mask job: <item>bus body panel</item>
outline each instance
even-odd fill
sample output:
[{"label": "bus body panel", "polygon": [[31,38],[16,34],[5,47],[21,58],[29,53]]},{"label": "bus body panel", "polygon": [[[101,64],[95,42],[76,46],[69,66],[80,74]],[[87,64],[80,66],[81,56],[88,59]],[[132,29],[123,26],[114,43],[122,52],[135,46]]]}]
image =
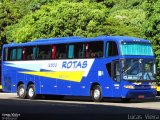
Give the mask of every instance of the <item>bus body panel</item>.
[{"label": "bus body panel", "polygon": [[[19,83],[23,83],[25,85],[26,91],[29,84],[32,83],[35,85],[36,90],[36,94],[60,95],[86,96],[90,96],[91,88],[93,84],[97,84],[101,86],[102,92],[102,97],[125,98],[137,98],[141,95],[143,95],[147,98],[155,97],[156,93],[154,89],[147,88],[147,89],[141,88],[143,89],[131,90],[123,88],[127,84],[134,85],[134,82],[130,82],[122,79],[119,81],[114,80],[107,70],[107,65],[115,61],[119,61],[121,59],[127,59],[131,58],[136,59],[155,59],[155,56],[122,56],[121,53],[119,44],[121,39],[126,39],[129,37],[99,37],[95,38],[82,38],[71,40],[68,38],[64,41],[62,40],[58,41],[51,40],[44,42],[40,41],[34,42],[22,43],[22,45],[14,44],[4,45],[3,52],[5,48],[23,46],[21,47],[30,46],[45,45],[69,43],[78,43],[85,42],[87,43],[91,41],[104,41],[103,53],[103,57],[99,58],[73,59],[47,60],[30,60],[20,61],[22,60],[16,61],[2,61],[2,81],[3,91],[10,92],[17,92],[17,87]],[[118,55],[111,57],[106,58],[106,50],[107,46],[106,45],[108,41],[113,41],[117,44],[118,50]],[[150,82],[143,82],[142,80],[141,84],[142,86],[149,85]],[[145,40],[140,41],[148,44],[149,42]],[[70,52],[70,56],[72,55]],[[122,75],[119,76],[122,77]],[[132,39],[134,38],[129,38]],[[121,65],[120,68],[121,70]]]}]

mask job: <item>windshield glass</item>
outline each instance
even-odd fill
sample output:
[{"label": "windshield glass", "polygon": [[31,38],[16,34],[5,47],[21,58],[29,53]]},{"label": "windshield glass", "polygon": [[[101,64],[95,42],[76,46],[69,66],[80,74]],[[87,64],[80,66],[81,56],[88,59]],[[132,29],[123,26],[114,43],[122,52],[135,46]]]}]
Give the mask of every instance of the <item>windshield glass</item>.
[{"label": "windshield glass", "polygon": [[130,80],[156,80],[155,76],[156,72],[156,69],[154,60],[150,60],[138,59],[127,59],[124,61],[123,74],[123,79]]},{"label": "windshield glass", "polygon": [[149,55],[153,56],[154,55],[153,52],[151,45],[152,44],[146,43],[142,43],[128,42],[122,42],[120,46],[121,48],[121,54],[124,55]]}]

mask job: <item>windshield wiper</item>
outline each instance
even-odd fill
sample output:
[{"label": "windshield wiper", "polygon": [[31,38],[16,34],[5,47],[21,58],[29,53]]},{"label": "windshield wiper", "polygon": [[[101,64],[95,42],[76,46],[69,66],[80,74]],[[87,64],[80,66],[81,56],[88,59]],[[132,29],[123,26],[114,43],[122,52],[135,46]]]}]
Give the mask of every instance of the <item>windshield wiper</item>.
[{"label": "windshield wiper", "polygon": [[127,68],[124,72],[126,72],[132,68],[138,61],[135,61],[132,65]]},{"label": "windshield wiper", "polygon": [[151,78],[148,72],[147,71],[147,75],[149,79],[150,81],[151,79]]}]

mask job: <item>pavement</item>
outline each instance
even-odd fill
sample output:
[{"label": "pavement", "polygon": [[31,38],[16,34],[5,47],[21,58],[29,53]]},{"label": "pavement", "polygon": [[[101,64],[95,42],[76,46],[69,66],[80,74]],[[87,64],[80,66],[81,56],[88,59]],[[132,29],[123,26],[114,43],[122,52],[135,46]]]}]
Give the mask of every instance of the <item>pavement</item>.
[{"label": "pavement", "polygon": [[89,99],[91,98],[83,97],[72,97],[68,96],[63,99],[56,98],[55,96],[52,96],[48,98],[41,98],[33,100],[27,99],[21,99],[17,97],[16,93],[0,93],[0,118],[4,120],[121,120],[119,119],[126,120],[143,120],[141,119],[150,120],[160,120],[160,97],[156,97],[156,99],[148,100],[130,100],[132,101],[128,103],[124,103],[119,99],[106,99],[102,102],[93,102]]}]

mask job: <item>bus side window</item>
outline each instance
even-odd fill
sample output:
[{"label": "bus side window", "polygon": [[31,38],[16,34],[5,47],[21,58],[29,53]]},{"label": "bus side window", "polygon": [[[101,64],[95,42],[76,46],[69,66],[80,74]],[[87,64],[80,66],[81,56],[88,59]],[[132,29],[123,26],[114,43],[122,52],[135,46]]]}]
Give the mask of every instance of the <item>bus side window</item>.
[{"label": "bus side window", "polygon": [[31,46],[32,47],[26,47],[26,60],[31,60],[35,59],[36,54],[35,56],[36,52],[36,48]]},{"label": "bus side window", "polygon": [[88,58],[89,58],[89,53],[90,55],[91,50],[89,50],[89,44],[87,42],[86,47],[86,52],[85,57]]},{"label": "bus side window", "polygon": [[5,61],[9,60],[8,55],[8,48],[6,48],[4,49],[3,60]]},{"label": "bus side window", "polygon": [[74,46],[74,58],[84,58],[85,52],[85,43],[75,43]]},{"label": "bus side window", "polygon": [[56,52],[58,54],[56,50],[56,46],[53,45],[52,48],[52,59],[55,59],[56,57]]},{"label": "bus side window", "polygon": [[87,43],[86,48],[86,57],[89,58],[98,58],[103,57],[103,42],[101,41],[93,41],[95,42],[91,42]]},{"label": "bus side window", "polygon": [[23,54],[22,48],[17,48],[17,60],[22,60],[22,52]]},{"label": "bus side window", "polygon": [[56,59],[66,59],[67,57],[67,52],[68,54],[67,49],[67,45],[65,44],[59,44],[55,46],[57,47],[56,51]]},{"label": "bus side window", "polygon": [[68,50],[69,48],[68,53],[68,58],[74,58],[74,45],[69,45],[69,46]]},{"label": "bus side window", "polygon": [[36,57],[38,60],[42,60],[51,59],[52,57],[52,52],[53,46],[49,45],[39,45],[38,47],[37,45],[35,52],[34,52]]},{"label": "bus side window", "polygon": [[[20,47],[16,47],[12,48],[5,48],[5,59],[3,60],[9,60],[13,61],[14,60],[22,60],[22,48]],[[7,56],[7,54],[8,54],[8,55]]]},{"label": "bus side window", "polygon": [[23,60],[26,60],[27,59],[26,52],[26,48],[23,48]]},{"label": "bus side window", "polygon": [[108,41],[110,42],[107,42],[106,47],[106,57],[118,56],[116,55],[118,55],[118,50],[116,42],[112,41]]},{"label": "bus side window", "polygon": [[10,55],[11,60],[16,60],[16,48],[12,48],[11,51],[11,57]]},{"label": "bus side window", "polygon": [[33,54],[32,58],[33,60],[37,59],[38,55],[37,51],[37,47],[33,47],[33,52],[32,56]]},{"label": "bus side window", "polygon": [[8,49],[6,55],[7,53],[7,59],[5,60],[10,61],[12,60],[11,57],[11,52],[12,48],[6,48]]}]

